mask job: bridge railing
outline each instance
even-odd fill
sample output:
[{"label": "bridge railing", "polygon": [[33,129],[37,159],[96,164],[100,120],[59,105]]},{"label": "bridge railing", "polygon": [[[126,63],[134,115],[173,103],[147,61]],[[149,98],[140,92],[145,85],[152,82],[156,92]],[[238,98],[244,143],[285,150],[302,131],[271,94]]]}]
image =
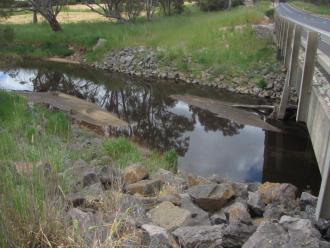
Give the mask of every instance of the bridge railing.
[{"label": "bridge railing", "polygon": [[314,151],[322,178],[316,213],[317,218],[321,217],[330,218],[330,118],[330,107],[325,100],[320,91],[314,84],[314,76],[315,71],[322,71],[329,81],[330,69],[330,59],[328,54],[330,54],[330,33],[313,27],[300,22],[286,15],[281,15],[280,11],[276,10],[274,17],[275,28],[274,29],[277,45],[284,64],[287,70],[286,80],[283,89],[278,115],[278,119],[283,119],[286,111],[291,87],[295,88],[298,96],[297,121],[301,121],[306,123],[313,145]]}]

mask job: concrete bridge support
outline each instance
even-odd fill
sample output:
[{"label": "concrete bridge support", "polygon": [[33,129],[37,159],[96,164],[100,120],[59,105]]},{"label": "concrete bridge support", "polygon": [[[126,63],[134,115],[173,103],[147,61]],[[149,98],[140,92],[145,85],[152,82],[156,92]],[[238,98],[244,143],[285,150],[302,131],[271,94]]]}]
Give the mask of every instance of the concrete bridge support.
[{"label": "concrete bridge support", "polygon": [[[283,16],[276,12],[275,15],[275,33],[277,44],[280,50],[284,65],[287,69],[287,75],[282,94],[281,102],[279,107],[278,118],[283,119],[286,111],[291,87],[295,87],[299,97],[298,102],[297,121],[305,122],[307,126],[313,146],[315,155],[317,160],[322,179],[316,212],[316,218],[325,218],[330,219],[330,123],[330,108],[326,103],[318,87],[314,86],[314,71],[316,67],[316,62],[324,67],[321,69],[326,71],[330,75],[330,60],[320,60],[319,41],[321,36],[325,36],[329,40],[330,34],[326,33],[321,33],[320,30],[314,29],[301,23],[295,21],[289,17]],[[302,51],[303,63],[300,63],[300,55]]]}]

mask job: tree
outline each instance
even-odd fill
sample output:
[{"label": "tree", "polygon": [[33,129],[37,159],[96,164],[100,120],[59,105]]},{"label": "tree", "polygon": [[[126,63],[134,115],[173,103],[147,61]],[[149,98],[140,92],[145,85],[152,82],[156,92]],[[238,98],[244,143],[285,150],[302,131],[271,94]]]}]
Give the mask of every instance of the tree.
[{"label": "tree", "polygon": [[85,3],[91,10],[107,18],[112,18],[117,20],[120,22],[124,22],[125,20],[122,16],[120,11],[123,0],[99,0],[101,1],[86,0]]},{"label": "tree", "polygon": [[119,22],[134,22],[139,15],[143,9],[143,1],[137,0],[100,0],[96,1],[92,0],[85,0],[85,5],[86,5],[93,11],[107,18],[111,19],[115,19]]},{"label": "tree", "polygon": [[57,32],[62,30],[62,29],[57,19],[58,14],[61,12],[63,6],[66,4],[67,0],[28,0],[30,7],[29,11],[30,10],[38,13],[45,18],[51,27],[54,32]]},{"label": "tree", "polygon": [[7,17],[14,2],[13,0],[0,0],[0,18],[5,18]]},{"label": "tree", "polygon": [[156,8],[158,5],[158,0],[144,0],[145,9],[148,22],[149,21],[151,21],[154,15]]}]

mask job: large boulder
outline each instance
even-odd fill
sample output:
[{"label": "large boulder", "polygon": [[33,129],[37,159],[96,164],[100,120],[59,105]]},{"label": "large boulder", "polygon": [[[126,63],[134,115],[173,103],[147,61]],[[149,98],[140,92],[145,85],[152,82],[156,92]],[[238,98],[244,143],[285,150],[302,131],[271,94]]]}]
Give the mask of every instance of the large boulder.
[{"label": "large boulder", "polygon": [[252,220],[250,215],[245,205],[240,202],[235,202],[235,203],[227,207],[224,211],[226,215],[228,218],[229,223],[239,223],[241,222],[245,224],[252,224]]},{"label": "large boulder", "polygon": [[76,208],[73,208],[68,211],[68,214],[75,225],[79,226],[80,227],[76,229],[80,232],[81,237],[83,237],[89,243],[91,243],[94,239],[102,241],[105,240],[107,233],[107,229],[104,222],[103,222],[102,218],[99,214],[91,212],[86,212],[80,209]]},{"label": "large boulder", "polygon": [[191,213],[188,210],[180,208],[174,205],[170,202],[163,202],[156,207],[148,212],[148,215],[152,222],[166,229],[167,230],[173,230],[181,226],[187,225],[189,222],[191,217]]},{"label": "large boulder", "polygon": [[161,180],[162,183],[166,185],[170,185],[176,188],[178,191],[179,192],[185,189],[186,189],[187,186],[185,180],[182,178],[169,171],[162,169],[158,169],[156,173],[152,176],[152,179],[156,179]]},{"label": "large boulder", "polygon": [[191,218],[189,222],[189,225],[193,226],[194,225],[209,225],[211,224],[210,221],[208,212],[207,212],[195,205],[192,201],[190,197],[187,193],[179,195],[181,196],[181,207],[191,212]]},{"label": "large boulder", "polygon": [[247,225],[243,223],[239,222],[241,223],[234,223],[227,225],[223,231],[222,236],[223,234],[223,240],[222,247],[229,248],[240,248],[249,238],[256,230],[256,227],[252,225]]},{"label": "large boulder", "polygon": [[159,201],[162,202],[166,202],[164,201],[170,202],[177,206],[181,206],[181,196],[178,194],[174,193],[170,193],[168,194],[164,194],[159,197]]},{"label": "large boulder", "polygon": [[181,247],[186,248],[236,248],[240,248],[245,241],[250,237],[255,230],[255,227],[251,225],[246,225],[242,223],[234,223],[236,224],[222,225],[206,226],[202,225],[198,226],[193,226],[182,227],[175,230],[173,234],[178,240]]},{"label": "large boulder", "polygon": [[148,234],[150,242],[148,246],[150,248],[179,248],[179,246],[176,242],[172,234],[168,233],[167,230],[161,227],[150,224],[144,224],[143,226],[142,224],[142,229]]},{"label": "large boulder", "polygon": [[141,164],[137,163],[129,166],[125,168],[123,175],[123,181],[127,184],[132,184],[144,179],[148,178],[148,172],[146,168],[146,167]]},{"label": "large boulder", "polygon": [[229,183],[218,184],[212,183],[211,184],[197,185],[192,187],[188,189],[188,193],[192,199],[194,203],[195,203],[204,210],[214,212],[221,209],[235,194],[234,187]]},{"label": "large boulder", "polygon": [[160,191],[161,187],[161,181],[156,179],[154,180],[144,180],[131,184],[127,185],[126,189],[127,193],[132,194],[138,194],[147,196],[149,195],[153,195]]},{"label": "large boulder", "polygon": [[277,223],[274,223],[269,221],[265,221],[260,224],[256,231],[247,241],[242,247],[243,248],[274,248],[289,247],[291,246],[286,246],[289,240],[289,238],[285,230],[282,226]]},{"label": "large boulder", "polygon": [[104,166],[99,170],[98,175],[99,178],[101,182],[106,189],[108,189],[112,186],[120,187],[122,184],[122,174],[120,170],[112,167],[111,165],[107,165],[109,166]]},{"label": "large boulder", "polygon": [[81,207],[92,208],[97,209],[104,198],[104,194],[103,187],[101,183],[96,183],[94,184],[86,187],[81,190],[81,191],[74,193],[69,194],[66,199],[69,204],[70,205],[74,207],[83,206]]},{"label": "large boulder", "polygon": [[248,198],[247,202],[248,206],[253,214],[255,215],[253,216],[262,216],[266,206],[264,202],[263,202],[260,194],[257,190],[256,192],[249,192],[248,194]]},{"label": "large boulder", "polygon": [[215,225],[213,226],[192,226],[182,227],[175,230],[173,234],[177,239],[181,247],[186,248],[217,248],[217,247],[221,248],[223,243],[223,231],[225,227],[224,225]]},{"label": "large boulder", "polygon": [[302,192],[301,196],[299,200],[299,204],[301,209],[304,210],[309,206],[315,209],[317,204],[318,198],[314,196],[307,192]]},{"label": "large boulder", "polygon": [[197,185],[208,184],[212,182],[206,178],[200,176],[188,175],[186,179],[188,187],[191,187]]},{"label": "large boulder", "polygon": [[286,208],[292,209],[296,207],[297,207],[297,203],[296,199],[297,189],[296,187],[290,184],[284,183],[283,184],[266,182],[259,187],[258,191],[262,200],[264,204],[269,204],[271,203],[276,205],[279,204],[283,205]]},{"label": "large boulder", "polygon": [[268,248],[281,248],[296,247],[305,248],[328,247],[329,243],[321,240],[321,235],[318,230],[313,227],[311,220],[307,219],[301,219],[295,218],[288,216],[283,216],[279,222],[271,221],[266,221],[260,224],[256,231],[243,246],[243,248],[257,248],[261,247]]}]

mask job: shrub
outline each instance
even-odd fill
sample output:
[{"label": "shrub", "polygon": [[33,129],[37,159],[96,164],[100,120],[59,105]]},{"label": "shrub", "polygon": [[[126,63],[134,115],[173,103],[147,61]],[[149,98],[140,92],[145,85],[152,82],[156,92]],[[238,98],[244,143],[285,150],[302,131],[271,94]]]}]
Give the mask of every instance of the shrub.
[{"label": "shrub", "polygon": [[260,79],[258,83],[258,87],[262,89],[265,89],[267,87],[267,83],[265,79]]},{"label": "shrub", "polygon": [[[213,11],[225,9],[229,7],[230,0],[200,0],[199,3],[200,9],[203,11]],[[241,0],[232,0],[232,7],[234,7],[243,4],[243,1]]]},{"label": "shrub", "polygon": [[266,11],[265,14],[265,15],[271,19],[273,19],[274,15],[274,9],[270,9]]},{"label": "shrub", "polygon": [[168,164],[170,169],[174,171],[176,171],[178,162],[178,157],[177,153],[175,149],[170,149],[172,150],[167,151],[164,156],[165,158],[165,160]]}]

